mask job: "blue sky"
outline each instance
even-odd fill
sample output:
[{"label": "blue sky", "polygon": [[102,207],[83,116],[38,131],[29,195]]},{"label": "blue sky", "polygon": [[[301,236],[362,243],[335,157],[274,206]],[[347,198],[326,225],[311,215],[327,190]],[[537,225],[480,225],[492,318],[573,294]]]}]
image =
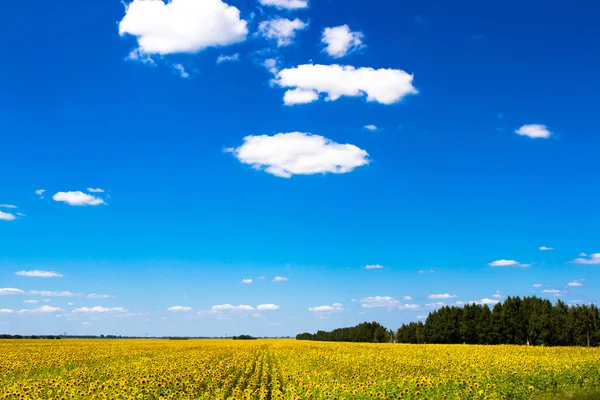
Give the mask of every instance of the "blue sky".
[{"label": "blue sky", "polygon": [[5,4],[2,15],[0,51],[7,56],[0,66],[0,130],[2,139],[0,207],[0,331],[8,333],[44,333],[148,335],[288,335],[376,320],[391,328],[423,316],[439,305],[476,301],[492,303],[510,295],[536,295],[573,303],[598,301],[600,201],[597,114],[599,101],[597,4],[554,2],[409,1],[195,0],[104,2],[98,7],[72,0],[58,4],[36,0]]}]

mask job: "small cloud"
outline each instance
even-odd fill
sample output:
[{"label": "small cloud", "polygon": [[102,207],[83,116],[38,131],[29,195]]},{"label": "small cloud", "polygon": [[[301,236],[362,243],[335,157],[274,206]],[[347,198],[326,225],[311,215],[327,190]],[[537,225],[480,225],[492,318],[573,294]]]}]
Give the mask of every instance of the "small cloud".
[{"label": "small cloud", "polygon": [[248,305],[240,305],[236,306],[229,304],[224,304],[222,305],[216,305],[212,306],[211,311],[220,312],[228,311],[229,312],[237,312],[250,311],[254,311],[254,308]]},{"label": "small cloud", "polygon": [[378,264],[373,264],[375,265],[367,265],[363,268],[368,270],[377,269],[383,269],[384,267]]},{"label": "small cloud", "polygon": [[524,268],[529,267],[532,265],[530,264],[523,264],[518,262],[514,260],[509,260],[501,259],[489,263],[488,265],[491,267],[519,267]]},{"label": "small cloud", "polygon": [[24,303],[27,304],[37,304],[38,302],[38,300],[24,300]]},{"label": "small cloud", "polygon": [[540,249],[538,250],[543,251],[551,251],[555,249],[551,247],[542,246],[538,248]]},{"label": "small cloud", "polygon": [[11,314],[15,312],[14,310],[10,309],[0,309],[0,314]]},{"label": "small cloud", "polygon": [[446,303],[442,302],[435,302],[433,303],[429,303],[425,305],[426,307],[437,308],[443,307],[446,306]]},{"label": "small cloud", "polygon": [[416,319],[426,319],[427,317],[428,316],[420,315],[416,317],[418,318]]},{"label": "small cloud", "polygon": [[308,23],[306,23],[297,18],[293,20],[285,18],[279,18],[261,22],[258,27],[258,34],[267,39],[277,40],[277,47],[284,47],[292,44],[296,34],[296,31],[304,30],[308,27]]},{"label": "small cloud", "polygon": [[106,294],[99,294],[91,293],[93,294],[89,294],[85,297],[95,299],[105,299],[112,298],[114,297]]},{"label": "small cloud", "polygon": [[68,306],[72,306],[75,304],[72,302],[68,302],[67,304]]},{"label": "small cloud", "polygon": [[24,295],[25,293],[24,291],[16,288],[0,288],[0,296],[5,295]]},{"label": "small cloud", "polygon": [[363,42],[364,34],[356,31],[351,31],[348,25],[343,25],[341,26],[325,28],[323,32],[321,42],[327,45],[324,50],[329,56],[335,58],[341,58],[355,51],[364,47]]},{"label": "small cloud", "polygon": [[19,212],[17,212],[16,215],[20,217],[25,217],[26,215],[26,214]]},{"label": "small cloud", "polygon": [[62,311],[62,309],[58,307],[54,307],[46,305],[45,305],[35,309],[23,309],[19,311],[19,313],[24,314],[49,313],[54,313]]},{"label": "small cloud", "polygon": [[187,72],[186,71],[182,64],[177,63],[172,65],[173,69],[177,72],[177,74],[186,79],[190,77],[190,74]]},{"label": "small cloud", "polygon": [[308,0],[259,0],[261,5],[277,7],[275,8],[280,9],[294,10],[306,8],[308,7]]},{"label": "small cloud", "polygon": [[105,191],[103,189],[99,188],[87,188],[87,191],[91,193],[104,193]]},{"label": "small cloud", "polygon": [[313,90],[308,90],[302,89],[296,88],[298,89],[289,90],[285,92],[284,97],[284,104],[287,105],[306,104],[311,103],[319,99],[319,96],[317,92]]},{"label": "small cloud", "polygon": [[216,63],[219,64],[229,62],[236,62],[240,60],[240,54],[238,53],[236,53],[232,55],[221,55],[217,58]]},{"label": "small cloud", "polygon": [[364,129],[371,131],[377,131],[378,129],[379,128],[375,125],[366,125],[365,124]]},{"label": "small cloud", "polygon": [[405,301],[410,301],[412,300],[411,296],[404,296],[403,299]]},{"label": "small cloud", "polygon": [[0,220],[8,221],[12,221],[16,219],[15,215],[1,211],[0,212]]},{"label": "small cloud", "polygon": [[484,298],[483,299],[474,301],[475,304],[482,305],[494,305],[498,303],[499,303],[499,301],[494,299]]},{"label": "small cloud", "polygon": [[500,299],[504,297],[505,296],[500,295],[502,294],[496,293],[493,295],[491,296],[496,299]]},{"label": "small cloud", "polygon": [[79,296],[79,294],[71,293],[73,292],[64,291],[58,292],[60,291],[39,291],[33,290],[28,292],[30,293],[28,294],[34,295],[38,295],[44,297],[68,297]]},{"label": "small cloud", "polygon": [[543,290],[543,293],[552,294],[557,295],[561,293],[561,290],[555,289],[547,289]]},{"label": "small cloud", "polygon": [[276,75],[279,71],[279,69],[281,62],[278,58],[269,58],[264,61],[262,65],[270,72],[274,75]]},{"label": "small cloud", "polygon": [[245,284],[250,284],[254,281],[251,279],[244,279],[241,281]]},{"label": "small cloud", "polygon": [[63,277],[63,274],[53,271],[32,270],[30,270],[32,271],[19,271],[15,273],[15,275],[27,277],[53,278],[58,277]]},{"label": "small cloud", "polygon": [[272,281],[275,282],[287,282],[289,279],[285,277],[276,276]]},{"label": "small cloud", "polygon": [[106,204],[103,199],[84,193],[80,191],[70,191],[68,192],[59,192],[54,195],[52,199],[58,202],[63,202],[71,206],[95,206],[99,205]]},{"label": "small cloud", "polygon": [[35,193],[37,195],[42,199],[44,198],[43,194],[47,191],[44,189],[38,189],[40,190],[36,190]]},{"label": "small cloud", "polygon": [[259,279],[262,280],[266,279],[266,277],[264,276],[260,276]]},{"label": "small cloud", "polygon": [[359,299],[353,299],[352,302],[361,303],[361,308],[386,308],[391,309],[399,307],[401,303],[398,299],[388,296],[373,296],[371,297],[366,297]]},{"label": "small cloud", "polygon": [[262,311],[272,311],[279,310],[280,308],[280,306],[273,304],[261,304],[256,307],[257,310]]},{"label": "small cloud", "polygon": [[542,287],[542,284],[537,283],[535,284],[531,285],[536,288]]},{"label": "small cloud", "polygon": [[[600,265],[600,253],[595,253],[588,255],[584,255],[571,261],[571,263],[585,265]],[[584,254],[586,253],[581,253]]]},{"label": "small cloud", "polygon": [[524,125],[515,131],[515,133],[522,136],[526,136],[530,138],[543,138],[545,139],[550,137],[551,133],[545,125],[535,124],[530,124],[528,125]]},{"label": "small cloud", "polygon": [[422,269],[417,272],[420,274],[434,273],[436,271],[432,269],[429,269],[431,270]]},{"label": "small cloud", "polygon": [[325,305],[313,307],[311,307],[307,310],[315,314],[330,314],[344,311],[343,305],[340,303],[335,303],[331,305]]},{"label": "small cloud", "polygon": [[570,287],[579,287],[583,286],[582,280],[576,280],[568,282],[567,286]]},{"label": "small cloud", "polygon": [[0,204],[0,208],[11,209],[16,209],[17,207],[17,206],[9,204]]},{"label": "small cloud", "polygon": [[84,307],[78,308],[73,310],[72,313],[81,314],[96,314],[117,313],[123,313],[128,311],[123,308],[118,307],[114,308],[110,308],[99,306],[88,308],[90,307]]},{"label": "small cloud", "polygon": [[192,307],[184,306],[174,306],[169,308],[168,307],[168,311],[175,312],[189,312],[193,311],[193,309]]},{"label": "small cloud", "polygon": [[427,297],[430,299],[449,299],[459,297],[455,295],[451,295],[447,293],[443,294],[432,294]]}]

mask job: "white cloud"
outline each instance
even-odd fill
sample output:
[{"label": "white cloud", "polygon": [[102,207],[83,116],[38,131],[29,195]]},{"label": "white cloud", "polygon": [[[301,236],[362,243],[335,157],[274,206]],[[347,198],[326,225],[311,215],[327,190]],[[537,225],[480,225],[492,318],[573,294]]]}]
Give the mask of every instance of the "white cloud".
[{"label": "white cloud", "polygon": [[68,306],[72,306],[75,304],[72,302],[68,302],[67,304]]},{"label": "white cloud", "polygon": [[538,284],[533,284],[532,286],[537,288],[542,287],[542,284],[536,283]]},{"label": "white cloud", "polygon": [[32,271],[19,271],[15,273],[15,275],[27,277],[37,277],[46,278],[63,277],[63,274],[53,271],[32,270],[30,270]]},{"label": "white cloud", "polygon": [[17,206],[9,204],[0,204],[0,208],[13,209],[19,208]]},{"label": "white cloud", "polygon": [[128,34],[136,36],[140,54],[151,54],[196,53],[208,47],[223,46],[244,41],[248,33],[247,22],[241,19],[239,10],[219,0],[175,0],[165,3],[161,0],[135,0],[127,5],[125,17],[119,22],[119,32],[122,36]]},{"label": "white cloud", "polygon": [[251,279],[244,279],[241,281],[245,284],[250,284],[254,281]]},{"label": "white cloud", "polygon": [[374,131],[378,130],[378,127],[374,125],[365,125],[364,128],[370,131]]},{"label": "white cloud", "polygon": [[413,76],[401,70],[388,69],[356,68],[352,66],[330,65],[320,65],[306,64],[291,68],[286,68],[276,73],[273,83],[283,88],[299,89],[313,91],[326,94],[326,100],[334,101],[343,96],[360,97],[366,95],[369,102],[376,102],[389,105],[398,102],[408,95],[419,93],[412,84]]},{"label": "white cloud", "polygon": [[248,305],[240,305],[236,306],[229,304],[225,304],[221,305],[216,305],[212,306],[211,311],[220,312],[226,312],[224,311],[233,312],[254,311],[254,308]]},{"label": "white cloud", "polygon": [[526,268],[532,266],[529,264],[524,264],[514,260],[509,260],[501,259],[489,263],[488,265],[491,267],[517,267]]},{"label": "white cloud", "polygon": [[582,284],[581,280],[574,280],[576,281],[572,281],[568,282],[567,286],[570,287],[579,287],[583,286],[583,282]]},{"label": "white cloud", "polygon": [[353,302],[361,303],[361,307],[366,308],[396,308],[400,306],[400,301],[392,297],[386,296],[374,296],[372,297],[367,297],[359,299],[352,299]]},{"label": "white cloud", "polygon": [[551,247],[541,246],[539,248],[540,251],[551,251],[555,249]]},{"label": "white cloud", "polygon": [[366,265],[364,268],[368,270],[375,269],[383,269],[384,267],[378,264],[375,264],[371,265]]},{"label": "white cloud", "polygon": [[[446,306],[446,303],[442,302],[433,302],[435,303],[430,303],[426,304],[426,307],[438,308]],[[460,302],[463,304],[465,303]]]},{"label": "white cloud", "polygon": [[58,192],[53,196],[53,200],[59,202],[63,202],[71,206],[95,206],[105,204],[104,200],[98,197],[93,196],[89,194],[84,193],[80,191],[70,191],[68,192]]},{"label": "white cloud", "polygon": [[270,72],[274,75],[278,73],[281,62],[279,58],[269,58],[264,61],[262,65]]},{"label": "white cloud", "polygon": [[459,297],[455,295],[451,295],[447,293],[443,294],[432,294],[427,297],[430,299],[449,299]]},{"label": "white cloud", "polygon": [[35,193],[36,194],[42,198],[43,198],[43,194],[47,191],[44,189],[38,189],[40,190],[36,190]]},{"label": "white cloud", "polygon": [[[189,78],[190,76],[191,75],[187,72],[186,71],[182,64],[176,63],[177,64],[173,64],[173,67],[178,74],[179,75],[183,78]],[[144,0],[147,1],[149,0]],[[150,0],[153,1],[155,0]]]},{"label": "white cloud", "polygon": [[0,212],[0,220],[9,221],[15,220],[16,219],[15,215],[1,211]]},{"label": "white cloud", "polygon": [[543,290],[543,293],[554,294],[560,294],[561,292],[560,290],[556,289],[547,289]]},{"label": "white cloud", "polygon": [[421,310],[422,308],[420,305],[416,304],[403,304],[398,306],[398,308],[402,310]]},{"label": "white cloud", "polygon": [[99,188],[87,188],[87,191],[91,193],[104,193],[105,191],[103,189]]},{"label": "white cloud", "polygon": [[54,313],[62,311],[62,309],[58,307],[54,307],[46,305],[45,305],[35,309],[23,309],[18,312],[21,313],[26,314],[37,313]]},{"label": "white cloud", "polygon": [[24,303],[27,304],[36,304],[40,301],[36,300],[24,300]]},{"label": "white cloud", "polygon": [[240,57],[240,53],[236,53],[232,55],[220,55],[217,59],[216,63],[219,64],[227,62],[234,62],[239,61]]},{"label": "white cloud", "polygon": [[577,258],[571,261],[571,263],[577,264],[588,265],[600,265],[600,253],[596,253],[592,254],[588,255],[590,256],[585,255],[579,258]]},{"label": "white cloud", "polygon": [[496,293],[491,296],[496,299],[500,299],[504,297],[504,296],[498,293]]},{"label": "white cloud", "polygon": [[168,308],[168,311],[175,312],[190,312],[194,309],[192,307],[184,306],[175,306]]},{"label": "white cloud", "polygon": [[474,301],[475,304],[483,305],[485,304],[490,305],[494,305],[500,302],[497,300],[486,298],[482,298],[484,299]]},{"label": "white cloud", "polygon": [[16,288],[0,288],[0,295],[24,295],[25,293],[24,291]]},{"label": "white cloud", "polygon": [[296,31],[302,30],[307,28],[308,24],[297,18],[293,20],[290,20],[286,18],[279,18],[261,22],[258,27],[258,33],[267,39],[277,40],[277,47],[284,47],[292,44],[296,34]]},{"label": "white cloud", "polygon": [[340,312],[344,311],[343,305],[340,303],[335,303],[331,305],[325,305],[314,307],[310,307],[308,310],[313,313],[318,314],[324,314]]},{"label": "white cloud", "polygon": [[279,310],[280,308],[280,306],[273,304],[261,304],[256,307],[257,310],[262,311],[270,311]]},{"label": "white cloud", "polygon": [[99,306],[88,308],[90,307],[83,307],[75,309],[71,312],[78,314],[95,314],[116,313],[123,313],[127,311],[123,308],[119,307],[114,308],[110,308]]},{"label": "white cloud", "polygon": [[95,299],[105,299],[112,298],[114,297],[106,294],[101,294],[91,293],[93,294],[89,294],[85,297]]},{"label": "white cloud", "polygon": [[17,212],[16,215],[21,217],[25,217],[26,215],[26,214],[19,212]]},{"label": "white cloud", "polygon": [[289,281],[289,279],[285,277],[276,276],[272,281],[275,282],[285,282]]},{"label": "white cloud", "polygon": [[32,295],[37,295],[45,297],[68,297],[79,296],[79,294],[71,293],[73,292],[64,291],[60,292],[56,291],[39,291],[33,290],[28,293]]},{"label": "white cloud", "polygon": [[308,0],[259,0],[260,4],[268,6],[273,6],[279,9],[284,9],[293,10],[307,8],[308,6]]},{"label": "white cloud", "polygon": [[240,162],[251,165],[256,169],[263,169],[268,173],[280,177],[289,178],[293,175],[303,175],[333,173],[337,174],[350,172],[358,167],[369,163],[367,152],[353,145],[336,143],[322,136],[298,132],[280,133],[273,136],[264,135],[256,136],[248,136],[244,138],[244,142],[240,147],[229,149]]},{"label": "white cloud", "polygon": [[0,314],[9,314],[9,313],[11,314],[15,312],[14,310],[8,309],[0,309]]},{"label": "white cloud", "polygon": [[[284,97],[284,104],[286,105],[307,104],[318,100],[319,96],[317,92],[313,90],[308,90],[302,89],[296,88],[298,89],[289,90],[285,92]],[[273,72],[276,73],[277,71]]]},{"label": "white cloud", "polygon": [[348,25],[343,25],[336,27],[329,27],[324,29],[321,41],[326,45],[324,51],[334,58],[340,58],[364,46],[362,40],[364,36],[361,32],[355,32],[351,31]]},{"label": "white cloud", "polygon": [[410,296],[404,296],[403,299],[405,301],[411,301],[412,299],[412,297]]},{"label": "white cloud", "polygon": [[433,273],[436,271],[432,269],[428,270],[422,269],[417,272],[420,274]]},{"label": "white cloud", "polygon": [[535,124],[530,124],[528,125],[524,125],[514,132],[522,136],[527,136],[531,138],[548,138],[551,136],[551,132],[547,128],[545,125]]}]

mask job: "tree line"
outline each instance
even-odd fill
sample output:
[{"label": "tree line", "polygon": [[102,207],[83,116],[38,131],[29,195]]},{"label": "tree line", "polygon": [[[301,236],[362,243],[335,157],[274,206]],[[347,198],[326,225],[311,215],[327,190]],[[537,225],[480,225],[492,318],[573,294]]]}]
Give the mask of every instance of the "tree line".
[{"label": "tree line", "polygon": [[403,325],[394,333],[376,322],[360,324],[354,327],[337,329],[331,332],[319,331],[315,334],[305,333],[297,335],[298,340],[340,341],[353,342],[389,342],[423,344],[507,344],[545,346],[600,346],[600,309],[594,305],[581,305],[569,306],[559,299],[554,305],[549,300],[540,298],[535,297],[507,297],[504,302],[498,303],[491,308],[486,304],[466,304],[462,307],[446,306],[429,313],[425,321],[413,322]]}]

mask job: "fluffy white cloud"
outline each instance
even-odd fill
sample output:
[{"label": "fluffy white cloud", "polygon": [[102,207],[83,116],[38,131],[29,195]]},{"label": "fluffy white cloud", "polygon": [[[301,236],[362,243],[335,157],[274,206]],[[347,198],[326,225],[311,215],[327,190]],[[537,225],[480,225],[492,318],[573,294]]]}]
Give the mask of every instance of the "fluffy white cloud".
[{"label": "fluffy white cloud", "polygon": [[140,54],[153,54],[192,53],[198,52],[208,47],[224,46],[245,40],[248,32],[247,22],[241,19],[239,10],[235,7],[229,5],[220,0],[172,0],[166,3],[161,0],[135,0],[127,6],[125,15],[119,24],[119,32],[122,36],[128,34],[136,36]]},{"label": "fluffy white cloud", "polygon": [[277,40],[277,47],[283,47],[292,44],[296,34],[296,31],[302,30],[307,28],[308,24],[297,18],[293,20],[285,18],[279,18],[261,22],[258,27],[258,34],[259,34],[267,39]]},{"label": "fluffy white cloud", "polygon": [[168,311],[175,312],[190,312],[194,309],[192,307],[184,306],[175,306],[168,308]]},{"label": "fluffy white cloud", "polygon": [[432,294],[427,297],[430,299],[449,299],[459,297],[455,295],[451,295],[447,293],[443,294]]},{"label": "fluffy white cloud", "polygon": [[361,32],[355,32],[351,31],[348,25],[343,25],[336,27],[329,27],[324,29],[321,41],[326,45],[324,51],[334,58],[340,58],[364,46],[362,40],[364,36]]},{"label": "fluffy white cloud", "polygon": [[44,189],[38,189],[40,190],[36,190],[35,193],[42,198],[43,198],[43,194],[47,191]]},{"label": "fluffy white cloud", "polygon": [[24,300],[24,303],[27,304],[36,304],[40,301],[36,300]]},{"label": "fluffy white cloud", "polygon": [[383,269],[384,267],[378,264],[375,264],[371,265],[366,265],[364,268],[368,270],[375,269]]},{"label": "fluffy white cloud", "polygon": [[475,304],[483,305],[485,304],[490,305],[494,305],[500,302],[497,300],[486,298],[482,298],[484,299],[474,301]]},{"label": "fluffy white cloud", "polygon": [[543,293],[558,295],[562,294],[561,293],[561,290],[555,289],[547,289],[543,290]]},{"label": "fluffy white cloud", "polygon": [[254,308],[248,305],[240,305],[236,306],[229,304],[224,304],[222,305],[216,305],[212,306],[211,311],[220,312],[237,312],[250,311],[254,311]]},{"label": "fluffy white cloud", "polygon": [[0,204],[0,208],[13,209],[19,208],[17,206],[10,204]]},{"label": "fluffy white cloud", "polygon": [[280,306],[273,304],[262,304],[255,307],[260,311],[270,311],[279,310],[280,308]]},{"label": "fluffy white cloud", "polygon": [[15,273],[15,275],[27,277],[37,277],[46,278],[63,277],[63,274],[53,271],[32,270],[30,270],[32,271],[19,271]]},{"label": "fluffy white cloud", "polygon": [[185,69],[182,64],[177,63],[172,65],[174,69],[177,73],[179,75],[183,78],[189,78],[190,76],[190,75]]},{"label": "fluffy white cloud", "polygon": [[491,267],[517,267],[526,268],[532,266],[529,264],[524,264],[514,260],[509,260],[501,259],[489,263],[488,265]]},{"label": "fluffy white cloud", "polygon": [[340,303],[335,303],[331,305],[325,305],[314,307],[310,307],[308,310],[313,313],[318,314],[323,314],[340,312],[344,311],[343,305]]},{"label": "fluffy white cloud", "polygon": [[360,97],[366,94],[368,102],[377,102],[383,104],[392,104],[398,102],[408,95],[419,93],[412,84],[413,76],[401,70],[388,69],[356,68],[352,66],[304,64],[293,68],[287,68],[277,72],[273,83],[283,88],[299,89],[327,94],[325,100],[334,101],[343,96]]},{"label": "fluffy white cloud", "polygon": [[555,250],[551,247],[541,246],[539,248],[540,251],[550,251]]},{"label": "fluffy white cloud", "polygon": [[389,309],[394,308],[398,308],[400,305],[400,301],[395,298],[388,296],[375,296],[371,297],[367,297],[359,299],[352,299],[353,302],[361,303],[361,307],[366,308],[387,308]]},{"label": "fluffy white cloud", "polygon": [[532,286],[536,288],[542,287],[542,284],[536,283],[538,284],[533,284]]},{"label": "fluffy white cloud", "polygon": [[110,308],[99,306],[88,308],[90,307],[83,307],[75,309],[71,312],[78,314],[95,314],[116,313],[123,313],[127,311],[123,308],[119,307],[114,308]]},{"label": "fluffy white cloud", "polygon": [[284,9],[293,10],[307,8],[308,6],[308,0],[259,0],[260,4],[268,6],[273,6],[279,9]]},{"label": "fluffy white cloud", "polygon": [[239,61],[240,57],[240,53],[236,53],[232,55],[220,55],[217,59],[216,63],[219,64],[227,62],[232,62]]},{"label": "fluffy white cloud", "polygon": [[84,193],[80,191],[70,191],[68,192],[58,192],[53,196],[53,200],[59,202],[63,202],[71,206],[95,206],[105,204],[104,200],[98,197],[93,196],[89,194]]},{"label": "fluffy white cloud", "polygon": [[106,294],[101,294],[91,293],[93,294],[89,294],[85,297],[95,299],[105,299],[112,298],[114,297]]},{"label": "fluffy white cloud", "polygon": [[0,220],[9,221],[15,220],[16,219],[15,215],[1,211],[0,212]]},{"label": "fluffy white cloud", "polygon": [[77,294],[67,291],[39,291],[33,290],[28,293],[32,295],[37,295],[45,297],[68,297],[79,296],[79,294]]},{"label": "fluffy white cloud", "polygon": [[54,313],[62,311],[62,309],[58,307],[54,307],[46,305],[45,305],[35,309],[23,309],[18,312],[24,314],[41,313]]},{"label": "fluffy white cloud", "polygon": [[595,254],[591,254],[588,256],[586,255],[579,258],[574,259],[571,263],[587,265],[600,265],[600,253],[593,253]]},{"label": "fluffy white cloud", "polygon": [[103,189],[99,188],[87,188],[87,191],[91,193],[104,193],[105,191]]},{"label": "fluffy white cloud", "polygon": [[583,286],[582,280],[574,280],[576,281],[572,281],[568,282],[567,286],[570,287],[579,287]]},{"label": "fluffy white cloud", "polygon": [[412,297],[410,296],[404,296],[403,299],[405,301],[411,301],[412,299]]},{"label": "fluffy white cloud", "polygon": [[0,309],[0,314],[9,314],[9,313],[11,314],[15,312],[14,310],[8,309]]},{"label": "fluffy white cloud", "polygon": [[275,282],[287,282],[289,279],[285,277],[276,276],[272,281]]},{"label": "fluffy white cloud", "polygon": [[284,104],[286,105],[307,104],[318,100],[319,96],[317,92],[313,90],[297,89],[292,89],[294,90],[289,90],[285,92],[284,97]]},{"label": "fluffy white cloud", "polygon": [[279,58],[269,58],[264,61],[262,65],[270,72],[274,75],[278,73],[280,66],[281,62]]},{"label": "fluffy white cloud", "polygon": [[280,177],[289,178],[293,175],[302,175],[333,173],[347,173],[358,167],[369,163],[367,152],[353,145],[336,143],[322,136],[298,132],[280,133],[273,136],[263,135],[245,137],[242,145],[236,148],[228,149],[240,162],[251,165],[256,169],[263,169],[268,173]]},{"label": "fluffy white cloud", "polygon": [[504,297],[504,296],[499,293],[496,293],[492,295],[492,298],[496,299],[500,299]]},{"label": "fluffy white cloud", "polygon": [[244,279],[241,281],[245,284],[250,284],[254,281],[251,279]]},{"label": "fluffy white cloud", "polygon": [[378,129],[379,128],[375,125],[365,125],[364,128],[370,131],[377,131]]},{"label": "fluffy white cloud", "polygon": [[25,293],[24,291],[16,288],[0,288],[0,295],[24,295]]},{"label": "fluffy white cloud", "polygon": [[526,136],[532,138],[548,138],[551,136],[551,132],[547,128],[545,125],[535,124],[528,124],[530,125],[525,125],[516,130],[515,133],[522,136]]}]

